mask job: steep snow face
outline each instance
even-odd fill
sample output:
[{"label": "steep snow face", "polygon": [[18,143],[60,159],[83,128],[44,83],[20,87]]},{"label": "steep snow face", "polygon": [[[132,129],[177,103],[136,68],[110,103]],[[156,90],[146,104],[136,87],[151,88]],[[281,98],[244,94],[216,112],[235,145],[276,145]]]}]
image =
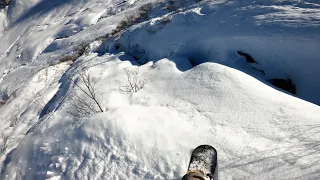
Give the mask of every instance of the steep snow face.
[{"label": "steep snow face", "polygon": [[[115,0],[69,1],[29,0],[17,0],[0,12],[4,28],[0,33],[0,120],[0,148],[4,147],[0,153],[0,179],[181,179],[187,169],[191,150],[201,144],[210,144],[218,150],[218,172],[215,179],[318,179],[320,170],[319,136],[320,102],[318,77],[319,73],[320,31],[320,4],[316,0],[270,1],[263,0],[241,2],[232,0],[202,1],[168,1],[160,2],[145,0],[125,1]],[[296,96],[273,86],[266,80],[289,77],[297,88]],[[99,113],[95,103],[86,94],[86,80],[88,76],[103,112]],[[132,14],[141,14],[135,23],[127,25]],[[118,23],[124,28],[112,37],[107,36],[119,29]],[[145,4],[156,3],[151,6]]]},{"label": "steep snow face", "polygon": [[[152,19],[141,26],[131,28],[120,41],[125,44],[129,41],[130,47],[129,51],[134,54],[136,49],[143,49],[148,59],[154,60],[174,54],[173,58],[179,59],[183,58],[195,65],[205,62],[217,62],[238,69],[262,79],[267,79],[280,78],[284,79],[289,78],[293,81],[297,89],[297,96],[301,98],[319,105],[320,101],[319,90],[320,92],[320,84],[315,82],[318,81],[320,62],[318,56],[320,49],[319,29],[320,25],[320,7],[318,3],[304,2],[276,2],[268,1],[270,2],[261,1],[248,2],[229,1],[211,4],[206,2],[199,5],[188,7],[185,11]],[[258,63],[245,66],[243,63],[244,58],[237,53],[240,51],[249,54]],[[183,66],[186,62],[178,61],[177,65],[182,71],[189,69]],[[147,42],[145,39],[151,39]]]},{"label": "steep snow face", "polygon": [[[77,128],[72,127],[72,122],[63,108],[54,113],[49,122],[19,144],[18,148],[7,156],[12,159],[3,172],[9,179],[20,177],[24,179],[43,179],[47,178],[76,179],[166,179],[181,178],[188,164],[190,150],[200,144],[213,144],[219,151],[219,175],[221,179],[241,179],[248,178],[259,179],[280,178],[312,179],[318,176],[319,166],[317,162],[320,155],[315,152],[319,138],[317,124],[320,117],[319,107],[278,91],[239,71],[218,64],[206,63],[183,73],[176,68],[174,63],[166,59],[161,60],[154,64],[149,63],[140,67],[140,78],[147,78],[148,82],[143,89],[132,95],[121,92],[119,88],[127,84],[123,68],[131,68],[131,63],[119,59],[128,59],[117,55],[106,55],[100,58],[96,58],[96,63],[100,63],[99,67],[95,67],[88,69],[104,79],[99,84],[99,92],[108,92],[104,97],[104,102],[108,112],[89,118]],[[17,173],[16,167],[22,174]],[[303,173],[307,176],[300,177]]]},{"label": "steep snow face", "polygon": [[116,11],[112,8],[121,1],[100,1],[70,0],[58,0],[54,1],[46,0],[26,0],[20,1],[16,0],[5,10],[7,22],[8,20],[9,22],[5,27],[4,35],[0,37],[1,44],[0,55],[0,73],[2,74],[5,70],[14,68],[23,64],[31,63],[38,58],[44,52],[50,52],[56,50],[55,46],[51,43],[57,44],[61,38],[66,38],[76,34],[83,30],[90,25],[96,24],[98,20],[108,16]]}]

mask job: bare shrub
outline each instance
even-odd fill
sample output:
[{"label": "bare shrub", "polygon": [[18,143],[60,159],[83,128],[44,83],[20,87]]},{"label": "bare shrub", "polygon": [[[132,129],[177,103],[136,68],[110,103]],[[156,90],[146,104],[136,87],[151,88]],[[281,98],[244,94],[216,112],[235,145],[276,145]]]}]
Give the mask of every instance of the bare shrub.
[{"label": "bare shrub", "polygon": [[153,4],[152,3],[149,3],[145,4],[140,7],[139,8],[139,14],[145,15],[148,14],[153,7]]},{"label": "bare shrub", "polygon": [[169,0],[168,2],[167,0],[167,4],[165,8],[170,12],[176,11],[178,9],[178,5],[176,0]]},{"label": "bare shrub", "polygon": [[75,48],[74,52],[75,51],[78,57],[79,57],[86,53],[87,49],[89,45],[88,43],[83,43],[79,45]]},{"label": "bare shrub", "polygon": [[67,112],[73,116],[78,119],[91,115],[99,113],[104,112],[104,109],[102,108],[101,97],[97,92],[97,88],[96,85],[98,81],[98,79],[94,79],[91,77],[91,73],[89,71],[83,72],[77,71],[77,75],[79,75],[79,79],[83,84],[84,85],[79,85],[78,81],[76,81],[70,78],[76,89],[78,89],[80,93],[74,92],[71,93],[69,97],[70,101],[69,100],[70,105],[71,103],[72,109],[68,110]]},{"label": "bare shrub", "polygon": [[9,144],[10,134],[2,133],[1,132],[0,138],[1,142],[0,147],[0,153],[3,155],[5,155],[7,150],[9,146]]},{"label": "bare shrub", "polygon": [[133,70],[127,69],[125,69],[126,74],[127,78],[127,83],[128,83],[126,87],[128,91],[129,92],[133,93],[137,92],[143,88],[147,82],[147,80],[146,79],[142,80],[140,80],[139,75],[139,68],[137,68]]},{"label": "bare shrub", "polygon": [[42,93],[40,92],[36,93],[33,93],[33,97],[32,101],[31,99],[29,100],[34,102],[33,103],[39,107],[41,109],[43,109],[44,108],[46,104],[43,99],[42,97]]},{"label": "bare shrub", "polygon": [[74,52],[65,55],[61,57],[58,61],[60,63],[66,62],[70,62],[72,63],[76,61],[76,60],[86,52],[88,45],[89,44],[83,43],[79,45],[72,51]]},{"label": "bare shrub", "polygon": [[20,118],[17,116],[13,116],[10,120],[10,127],[15,127],[19,122]]},{"label": "bare shrub", "polygon": [[20,119],[20,114],[19,114],[21,111],[20,105],[16,105],[14,108],[14,112],[12,113],[13,115],[10,120],[10,125],[8,126],[13,127],[14,127],[19,123]]},{"label": "bare shrub", "polygon": [[148,15],[148,14],[151,10],[153,6],[153,4],[151,3],[149,3],[142,6],[138,9],[137,13],[132,14],[125,17],[125,19],[121,21],[118,25],[111,33],[111,35],[114,35],[132,26],[133,25],[148,19],[150,18]]},{"label": "bare shrub", "polygon": [[18,90],[13,91],[12,93],[8,93],[8,92],[7,90],[3,90],[1,91],[0,89],[0,107],[5,104],[12,100],[12,99],[16,97],[16,91]]},{"label": "bare shrub", "polygon": [[0,106],[5,104],[9,99],[9,96],[7,92],[6,91],[2,91],[1,93],[0,91]]},{"label": "bare shrub", "polygon": [[125,16],[125,18],[120,22],[119,23],[116,28],[112,30],[112,32],[95,38],[95,40],[100,40],[104,41],[126,29],[137,23],[141,22],[144,20],[150,19],[150,16],[149,18],[148,14],[151,10],[153,7],[153,3],[149,3],[145,4],[140,7],[139,8],[137,12],[133,14]]},{"label": "bare shrub", "polygon": [[61,63],[66,62],[73,62],[77,59],[76,56],[67,54],[68,55],[65,55],[59,59],[60,64]]},{"label": "bare shrub", "polygon": [[131,14],[133,15],[129,15],[125,17],[125,19],[120,22],[117,26],[111,33],[111,35],[114,35],[124,30],[133,25],[135,20],[138,18],[137,14]]}]

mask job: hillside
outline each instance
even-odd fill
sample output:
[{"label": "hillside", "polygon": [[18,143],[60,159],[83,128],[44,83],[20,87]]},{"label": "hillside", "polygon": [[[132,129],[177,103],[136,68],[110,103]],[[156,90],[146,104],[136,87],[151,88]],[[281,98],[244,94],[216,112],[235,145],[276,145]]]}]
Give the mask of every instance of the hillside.
[{"label": "hillside", "polygon": [[0,179],[170,179],[180,179],[186,171],[192,149],[201,144],[210,144],[218,150],[218,172],[216,178],[222,180],[234,179],[281,180],[301,179],[316,180],[320,175],[320,93],[320,58],[320,3],[316,0],[264,0],[248,1],[226,0],[190,0],[182,1],[128,0],[14,0],[0,8]]}]

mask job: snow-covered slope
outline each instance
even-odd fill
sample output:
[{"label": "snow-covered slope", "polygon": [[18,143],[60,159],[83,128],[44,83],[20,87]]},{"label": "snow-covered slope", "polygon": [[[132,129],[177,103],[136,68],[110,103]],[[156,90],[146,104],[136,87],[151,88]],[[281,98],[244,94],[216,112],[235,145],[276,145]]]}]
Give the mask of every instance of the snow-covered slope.
[{"label": "snow-covered slope", "polygon": [[[159,1],[141,0],[123,2],[119,0],[56,0],[17,0],[0,11],[0,46],[0,118],[1,124],[0,153],[0,179],[181,179],[187,168],[191,150],[201,144],[212,144],[218,151],[218,179],[319,179],[320,139],[320,84],[318,79],[320,64],[319,56],[320,48],[320,3],[315,0],[270,1],[264,0],[250,1],[216,0]],[[295,85],[296,95],[271,85],[270,80],[288,78]]]}]

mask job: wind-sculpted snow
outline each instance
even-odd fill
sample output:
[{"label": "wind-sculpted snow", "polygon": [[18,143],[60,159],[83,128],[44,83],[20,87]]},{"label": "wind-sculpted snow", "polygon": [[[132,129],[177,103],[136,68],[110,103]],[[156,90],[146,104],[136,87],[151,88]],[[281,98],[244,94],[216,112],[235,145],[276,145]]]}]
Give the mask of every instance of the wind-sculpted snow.
[{"label": "wind-sculpted snow", "polygon": [[[119,40],[126,48],[130,42],[129,52],[133,54],[137,54],[135,48],[139,53],[143,50],[145,55],[144,59],[149,59],[155,61],[160,58],[171,56],[172,59],[178,58],[177,67],[182,71],[190,68],[185,68],[185,64],[191,62],[194,66],[204,62],[217,62],[243,71],[258,78],[267,80],[275,78],[280,78],[285,79],[290,78],[297,88],[297,96],[301,98],[316,104],[320,104],[320,97],[318,93],[320,86],[315,83],[320,75],[318,53],[320,49],[319,33],[320,25],[320,14],[319,4],[312,4],[305,8],[300,7],[302,3],[282,4],[267,3],[264,1],[242,3],[235,1],[229,1],[212,6],[205,4],[204,6],[196,7],[191,6],[187,11],[151,20],[140,26],[133,28]],[[242,51],[252,55],[258,64],[249,66],[243,63],[243,57],[239,56],[238,51]],[[285,18],[277,17],[280,14],[285,14]],[[271,14],[276,17],[269,18]],[[145,41],[145,39],[150,39],[150,41]]]},{"label": "wind-sculpted snow", "polygon": [[[319,179],[320,139],[320,112],[319,57],[320,3],[315,0],[270,1],[264,0],[251,1],[217,0],[158,1],[140,0],[125,1],[117,0],[66,1],[28,0],[17,0],[0,11],[0,22],[4,28],[0,30],[0,150],[0,180],[20,179],[181,179],[186,171],[192,149],[201,144],[210,144],[218,150],[218,175],[221,180],[234,179],[285,180],[289,179],[314,180]],[[294,89],[293,94],[270,84],[275,79],[288,80]],[[91,102],[92,94],[102,108],[96,112]],[[85,91],[88,84],[90,92]]]}]

